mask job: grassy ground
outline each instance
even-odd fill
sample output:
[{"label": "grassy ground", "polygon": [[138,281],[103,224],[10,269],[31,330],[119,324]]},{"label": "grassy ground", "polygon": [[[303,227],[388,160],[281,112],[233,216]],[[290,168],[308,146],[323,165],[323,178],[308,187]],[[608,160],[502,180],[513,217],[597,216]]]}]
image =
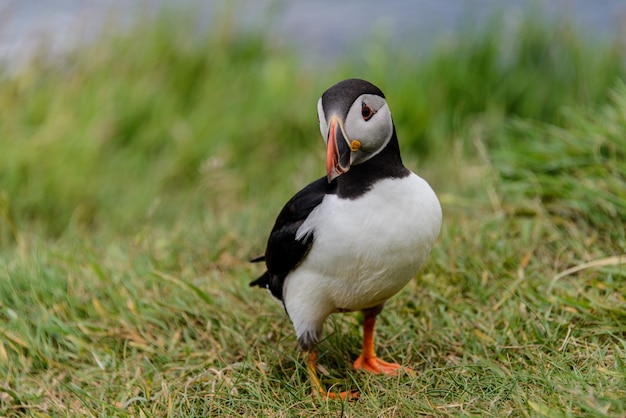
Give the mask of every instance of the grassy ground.
[{"label": "grassy ground", "polygon": [[[626,416],[626,271],[624,266],[626,203],[626,91],[623,58],[617,46],[590,44],[565,25],[527,24],[508,38],[497,25],[470,36],[463,33],[419,60],[400,50],[377,44],[377,54],[398,64],[358,56],[319,71],[299,65],[295,54],[276,48],[260,34],[238,35],[228,19],[197,39],[179,29],[190,23],[170,17],[137,26],[128,36],[108,37],[52,66],[40,61],[0,82],[0,414],[95,416],[413,416],[417,415]],[[284,310],[263,292],[246,286],[261,270],[245,261],[260,253],[277,212],[294,192],[323,173],[323,149],[315,119],[316,98],[333,82],[349,76],[365,77],[382,87],[389,99],[407,164],[428,179],[442,199],[445,219],[441,238],[423,272],[386,306],[378,328],[378,354],[416,369],[416,376],[376,377],[349,369],[361,346],[358,314],[332,316],[319,349],[325,385],[360,389],[362,398],[354,404],[312,398],[301,356]]]}]

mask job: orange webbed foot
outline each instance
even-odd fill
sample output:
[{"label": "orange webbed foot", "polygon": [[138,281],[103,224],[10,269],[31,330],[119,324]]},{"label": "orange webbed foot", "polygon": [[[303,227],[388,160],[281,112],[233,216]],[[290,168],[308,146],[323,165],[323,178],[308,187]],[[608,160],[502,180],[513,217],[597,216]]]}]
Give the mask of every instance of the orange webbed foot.
[{"label": "orange webbed foot", "polygon": [[365,370],[375,374],[383,374],[391,376],[395,376],[399,374],[399,372],[404,370],[408,371],[409,369],[405,368],[399,364],[387,362],[382,360],[377,357],[367,357],[362,354],[354,361],[353,365],[354,369],[359,370]]},{"label": "orange webbed foot", "polygon": [[320,388],[320,392],[323,398],[326,399],[336,400],[347,401],[351,402],[356,401],[360,398],[360,394],[357,390],[345,391],[339,393],[330,391],[326,392]]},{"label": "orange webbed foot", "polygon": [[353,364],[354,369],[359,370],[365,370],[375,374],[384,374],[390,376],[397,376],[401,370],[407,372],[411,375],[415,375],[413,371],[398,364],[383,361],[376,356],[374,349],[374,331],[378,309],[364,311],[363,338],[363,348],[361,354]]}]

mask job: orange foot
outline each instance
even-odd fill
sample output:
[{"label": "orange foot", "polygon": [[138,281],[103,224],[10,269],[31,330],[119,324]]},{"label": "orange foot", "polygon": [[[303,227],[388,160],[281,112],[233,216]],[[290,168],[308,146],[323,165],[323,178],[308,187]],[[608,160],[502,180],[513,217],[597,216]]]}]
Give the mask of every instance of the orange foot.
[{"label": "orange foot", "polygon": [[362,354],[354,361],[353,365],[354,369],[359,370],[365,370],[375,374],[385,374],[391,376],[396,376],[400,370],[406,370],[400,364],[386,362],[382,360],[375,356],[371,357],[370,356],[366,357]]},{"label": "orange foot", "polygon": [[330,391],[326,392],[320,388],[320,392],[323,398],[326,399],[338,400],[347,401],[351,402],[356,401],[360,398],[360,393],[356,390],[340,392],[341,393],[331,392]]},{"label": "orange foot", "polygon": [[316,391],[325,399],[348,401],[355,401],[359,399],[360,395],[358,391],[354,390],[341,392],[339,393],[325,390],[318,377],[316,370],[317,366],[316,359],[318,354],[314,351],[309,354],[307,364],[307,369],[314,391]]}]

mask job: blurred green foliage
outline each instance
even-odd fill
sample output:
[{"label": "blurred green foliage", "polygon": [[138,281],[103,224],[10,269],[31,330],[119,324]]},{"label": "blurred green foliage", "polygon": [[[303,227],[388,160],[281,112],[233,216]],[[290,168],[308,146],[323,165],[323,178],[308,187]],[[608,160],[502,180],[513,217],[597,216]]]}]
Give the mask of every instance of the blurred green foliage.
[{"label": "blurred green foliage", "polygon": [[[512,34],[496,18],[482,30],[460,35],[419,59],[407,52],[380,44],[366,62],[350,61],[337,64],[336,68],[304,68],[293,53],[275,46],[259,31],[244,31],[227,14],[199,33],[197,21],[172,14],[102,39],[54,64],[39,61],[23,71],[0,79],[0,183],[5,218],[1,243],[10,242],[10,230],[23,229],[54,237],[76,228],[92,231],[134,231],[137,225],[153,220],[171,223],[180,217],[205,218],[207,209],[219,214],[254,197],[267,196],[269,184],[282,184],[274,193],[282,199],[321,173],[320,143],[315,118],[315,102],[324,89],[340,79],[353,76],[366,78],[381,86],[389,98],[403,148],[407,157],[435,161],[445,158],[459,142],[465,156],[475,155],[471,132],[481,130],[488,148],[501,133],[509,117],[563,125],[562,109],[606,102],[611,85],[624,76],[623,57],[616,45],[592,45],[564,23],[545,25],[530,17]],[[292,184],[282,180],[297,175]]]},{"label": "blurred green foliage", "polygon": [[120,37],[108,37],[67,58],[61,66],[42,63],[0,81],[0,106],[2,113],[0,128],[0,189],[6,194],[5,204],[22,227],[29,228],[31,224],[45,233],[55,237],[72,226],[121,230],[147,218],[151,206],[162,199],[167,202],[158,208],[157,215],[171,222],[178,214],[167,212],[185,210],[185,204],[230,206],[233,188],[238,192],[244,187],[240,179],[250,179],[269,171],[267,167],[253,162],[276,160],[303,141],[304,118],[314,121],[314,105],[298,107],[292,104],[301,95],[310,96],[312,87],[306,82],[295,85],[296,66],[290,56],[271,53],[262,39],[252,35],[235,36],[229,33],[227,23],[203,36],[179,30],[170,16],[160,21],[143,23]]},{"label": "blurred green foliage", "polygon": [[491,153],[497,170],[502,180],[503,193],[511,205],[518,207],[542,207],[554,217],[575,222],[578,229],[587,230],[589,235],[599,233],[604,244],[612,247],[610,252],[621,253],[626,247],[626,86],[620,82],[611,93],[611,103],[591,110],[565,112],[561,127],[523,120],[514,121],[504,136],[498,138]]}]

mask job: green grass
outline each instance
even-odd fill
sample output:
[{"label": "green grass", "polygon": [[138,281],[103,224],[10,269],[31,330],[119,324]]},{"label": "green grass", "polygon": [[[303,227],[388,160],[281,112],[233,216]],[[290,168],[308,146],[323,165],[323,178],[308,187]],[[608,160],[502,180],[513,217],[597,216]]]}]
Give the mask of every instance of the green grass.
[{"label": "green grass", "polygon": [[[618,46],[591,44],[565,24],[526,23],[510,38],[495,23],[480,33],[462,33],[419,59],[381,42],[377,51],[400,65],[387,66],[384,60],[349,58],[321,71],[300,65],[296,54],[273,46],[262,32],[242,32],[226,18],[196,39],[178,29],[191,23],[172,16],[140,24],[128,35],[109,36],[53,65],[41,59],[20,72],[0,78],[0,415],[55,416],[405,416],[428,415],[549,416],[622,416],[626,415],[626,271],[621,256],[626,250],[625,72]],[[322,382],[338,389],[359,388],[362,399],[357,403],[327,402],[311,396],[302,357],[284,310],[263,292],[247,286],[261,268],[246,261],[263,251],[264,242],[281,205],[296,191],[323,173],[323,146],[316,123],[315,104],[322,91],[337,80],[354,75],[378,83],[388,96],[407,164],[428,179],[442,199],[445,220],[441,238],[422,273],[386,305],[378,329],[378,353],[415,369],[417,376],[379,377],[350,370],[360,346],[360,317],[355,314],[333,316],[326,324],[319,360],[326,370]]]}]

